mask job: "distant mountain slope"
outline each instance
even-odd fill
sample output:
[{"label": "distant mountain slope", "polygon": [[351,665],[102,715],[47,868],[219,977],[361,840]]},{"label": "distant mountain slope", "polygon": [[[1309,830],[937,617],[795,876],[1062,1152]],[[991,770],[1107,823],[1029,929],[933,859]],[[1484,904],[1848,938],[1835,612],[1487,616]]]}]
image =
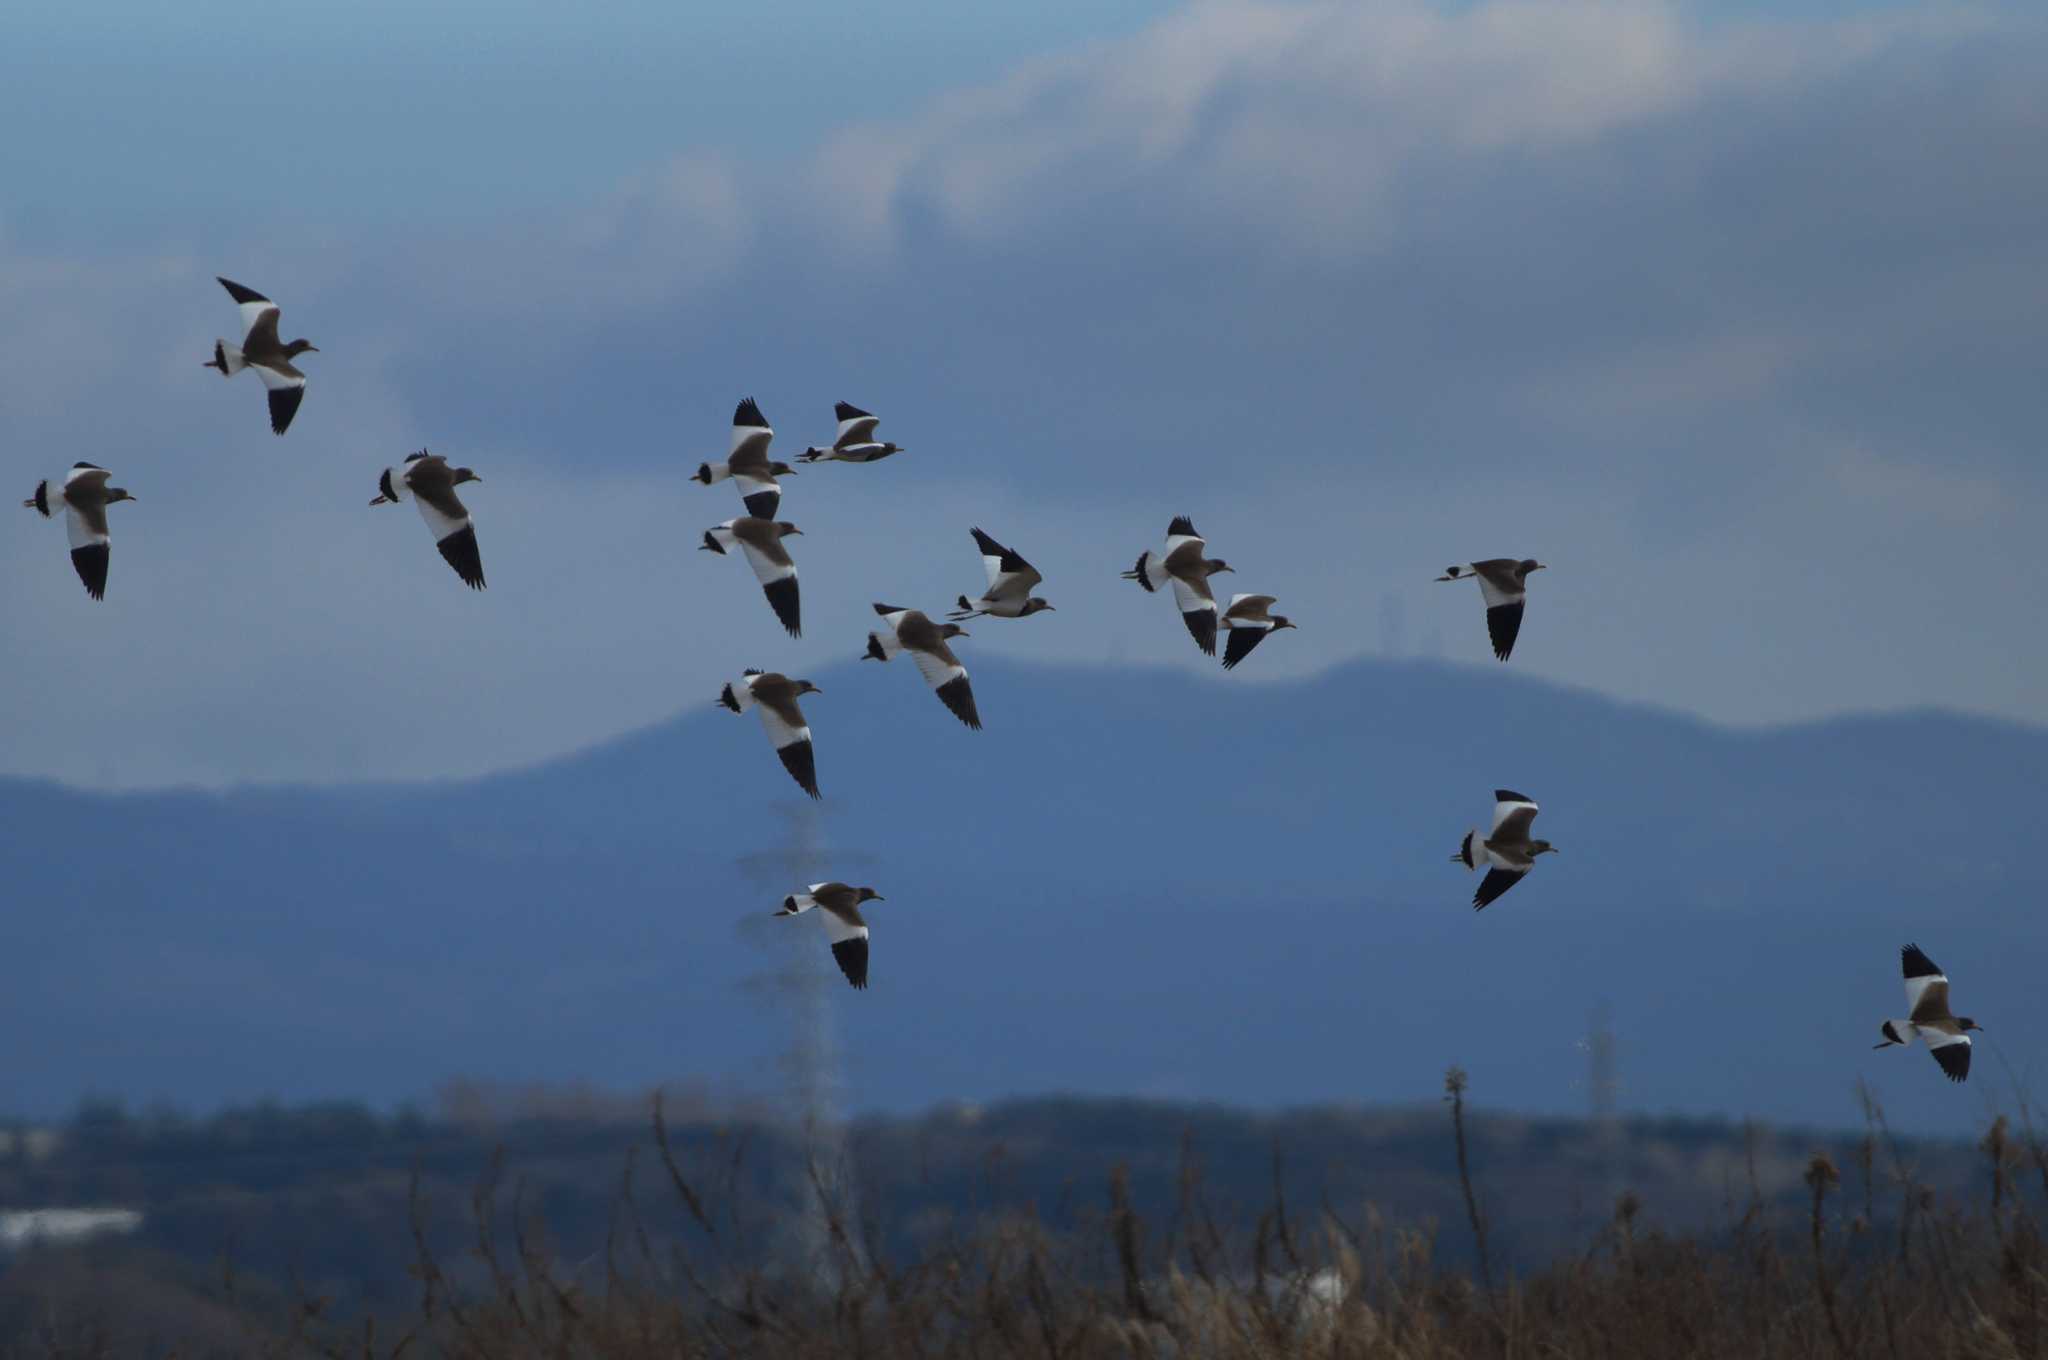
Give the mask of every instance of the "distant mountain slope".
[{"label": "distant mountain slope", "polygon": [[[0,1023],[32,1039],[9,1062],[8,1102],[27,1111],[60,1109],[86,1089],[199,1103],[258,1095],[403,1097],[453,1072],[621,1084],[692,1075],[773,1091],[795,1011],[783,983],[831,969],[816,925],[767,916],[790,886],[826,874],[879,885],[870,993],[828,992],[856,1109],[1049,1090],[1270,1102],[1426,1099],[1455,1059],[1498,1106],[1571,1113],[1584,1107],[1586,1015],[1601,997],[1614,1006],[1625,1108],[1743,1113],[1821,1124],[1852,1119],[1851,1084],[1869,1074],[1904,1128],[1965,1135],[2005,1082],[1999,1052],[2024,1076],[2048,1007],[2034,981],[2045,932],[2030,896],[2034,785],[2048,764],[2048,732],[1931,712],[1734,732],[1481,668],[1359,661],[1300,683],[975,661],[985,733],[961,730],[906,666],[848,666],[812,676],[822,806],[796,795],[752,715],[734,718],[697,694],[678,718],[630,739],[520,774],[442,785],[105,796],[0,780],[0,849],[10,867],[0,944],[12,966]],[[1900,1005],[1896,949],[1912,938],[1954,973],[1958,1005],[1990,1026],[1972,1084],[1951,1089],[1923,1053],[1870,1053],[1878,1022]],[[1501,784],[1536,796],[1560,853],[1484,914],[1468,910],[1472,879],[1448,857]]]}]

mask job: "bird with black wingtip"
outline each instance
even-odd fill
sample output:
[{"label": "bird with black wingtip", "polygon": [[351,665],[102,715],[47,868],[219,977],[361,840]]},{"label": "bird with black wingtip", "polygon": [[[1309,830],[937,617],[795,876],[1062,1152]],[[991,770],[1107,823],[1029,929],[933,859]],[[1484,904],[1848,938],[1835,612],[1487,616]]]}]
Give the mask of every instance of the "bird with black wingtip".
[{"label": "bird with black wingtip", "polygon": [[693,479],[708,486],[731,478],[739,490],[748,516],[773,520],[779,508],[781,492],[778,477],[795,473],[789,464],[770,460],[767,455],[774,433],[752,397],[741,400],[734,415],[730,450],[725,462],[701,464]]},{"label": "bird with black wingtip", "polygon": [[730,519],[706,531],[700,549],[724,555],[735,546],[739,548],[759,581],[773,612],[791,637],[801,637],[801,604],[796,568],[782,539],[803,533],[794,523],[750,517]]},{"label": "bird with black wingtip", "polygon": [[1205,558],[1206,544],[1187,515],[1172,519],[1163,551],[1141,553],[1133,570],[1123,573],[1121,579],[1134,580],[1150,593],[1170,583],[1177,608],[1191,636],[1206,655],[1214,656],[1219,613],[1208,578],[1234,570],[1224,560]]},{"label": "bird with black wingtip", "polygon": [[110,562],[110,538],[106,510],[109,505],[137,499],[124,488],[109,486],[110,472],[87,462],[78,462],[61,482],[46,478],[37,484],[34,494],[23,502],[25,508],[35,509],[46,519],[64,509],[72,564],[91,599],[103,600]]},{"label": "bird with black wingtip", "polygon": [[253,369],[265,385],[272,430],[279,437],[287,431],[303,399],[308,377],[291,362],[302,354],[320,351],[303,337],[286,343],[279,336],[280,307],[264,295],[225,278],[217,278],[240,308],[245,331],[240,346],[217,339],[212,358],[203,363],[229,377],[246,369]]},{"label": "bird with black wingtip", "polygon": [[924,612],[876,602],[873,607],[886,626],[883,630],[870,633],[864,658],[887,662],[899,653],[908,652],[939,699],[965,726],[978,731],[982,727],[967,671],[948,646],[951,639],[970,635],[956,623],[936,624]]},{"label": "bird with black wingtip", "polygon": [[834,444],[829,447],[810,446],[798,456],[798,461],[806,464],[827,461],[855,463],[869,463],[882,460],[904,450],[896,443],[876,441],[873,436],[879,417],[841,400],[835,406],[835,416],[838,422],[837,433]]},{"label": "bird with black wingtip", "polygon": [[1546,565],[1533,559],[1510,559],[1502,558],[1451,566],[1437,581],[1479,580],[1486,611],[1489,637],[1496,658],[1504,662],[1509,658],[1519,633],[1525,608],[1527,577]]},{"label": "bird with black wingtip", "polygon": [[981,597],[971,600],[963,594],[957,598],[957,608],[947,616],[956,622],[976,617],[1020,618],[1055,609],[1048,601],[1033,594],[1033,590],[1044,578],[1018,553],[1004,546],[977,527],[970,531],[981,553],[988,585]]},{"label": "bird with black wingtip", "polygon": [[1267,637],[1276,632],[1298,627],[1287,616],[1269,613],[1277,597],[1255,594],[1232,595],[1229,605],[1221,612],[1220,625],[1229,632],[1222,664],[1226,670],[1235,668]]},{"label": "bird with black wingtip", "polygon": [[1483,838],[1476,830],[1468,832],[1453,860],[1473,870],[1486,865],[1488,872],[1475,891],[1472,903],[1474,910],[1483,909],[1520,882],[1532,870],[1539,856],[1557,851],[1548,840],[1533,839],[1528,835],[1539,809],[1537,802],[1511,790],[1498,789],[1492,831]]},{"label": "bird with black wingtip", "polygon": [[373,506],[415,499],[422,518],[436,542],[437,549],[462,582],[474,590],[483,590],[486,586],[475,529],[468,511],[454,488],[468,483],[482,484],[482,479],[468,467],[451,467],[445,458],[423,449],[409,456],[401,466],[385,468],[378,479],[379,495],[368,503]]},{"label": "bird with black wingtip", "polygon": [[1880,1026],[1884,1039],[1874,1049],[1910,1044],[1916,1038],[1923,1040],[1945,1075],[1953,1082],[1964,1082],[1969,1074],[1972,1046],[1970,1032],[1984,1029],[1973,1018],[1954,1016],[1949,1005],[1949,979],[1917,945],[1909,944],[1900,951],[1909,1015],[1904,1020],[1887,1020]]},{"label": "bird with black wingtip", "polygon": [[758,707],[764,728],[784,768],[801,789],[813,799],[820,799],[811,729],[797,701],[804,695],[824,692],[808,680],[792,679],[779,673],[747,669],[739,681],[723,685],[718,701],[733,713],[742,713],[751,707]]},{"label": "bird with black wingtip", "polygon": [[868,984],[869,928],[859,910],[861,903],[887,900],[872,887],[854,887],[838,881],[810,884],[805,892],[788,895],[774,915],[779,917],[800,915],[815,908],[819,911],[831,951],[848,982],[854,989],[866,989]]}]

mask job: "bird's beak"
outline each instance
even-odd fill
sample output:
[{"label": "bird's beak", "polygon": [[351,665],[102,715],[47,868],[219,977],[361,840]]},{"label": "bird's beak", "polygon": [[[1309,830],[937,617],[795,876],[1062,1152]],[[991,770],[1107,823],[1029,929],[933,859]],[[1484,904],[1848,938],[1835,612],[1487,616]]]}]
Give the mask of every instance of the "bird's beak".
[{"label": "bird's beak", "polygon": [[877,894],[870,900],[877,901],[885,901],[887,900],[885,896]]},{"label": "bird's beak", "polygon": [[789,532],[790,535],[795,536],[803,536],[803,531],[798,528],[792,528]]},{"label": "bird's beak", "polygon": [[308,345],[306,348],[306,352],[320,352],[317,346]]},{"label": "bird's beak", "polygon": [[367,503],[372,507],[386,503],[388,498],[380,494],[378,497],[372,499]]},{"label": "bird's beak", "polygon": [[956,633],[956,636],[961,637],[970,637],[972,634],[963,628]]}]

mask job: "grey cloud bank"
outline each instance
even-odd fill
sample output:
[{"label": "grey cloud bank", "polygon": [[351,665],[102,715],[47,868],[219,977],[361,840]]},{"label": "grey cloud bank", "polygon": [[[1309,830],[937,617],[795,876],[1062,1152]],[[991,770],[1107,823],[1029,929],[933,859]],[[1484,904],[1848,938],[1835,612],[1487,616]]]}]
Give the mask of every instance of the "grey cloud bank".
[{"label": "grey cloud bank", "polygon": [[[677,133],[677,154],[606,196],[480,235],[353,232],[298,243],[206,242],[166,220],[163,254],[62,257],[0,248],[0,408],[9,413],[8,465],[25,488],[80,457],[108,465],[143,499],[117,526],[107,604],[89,607],[63,559],[62,531],[23,516],[1,541],[10,728],[0,769],[107,785],[463,775],[546,758],[704,701],[741,665],[816,666],[857,655],[870,599],[934,606],[979,583],[969,524],[1013,542],[1043,569],[1058,615],[979,629],[966,651],[1199,665],[1176,626],[1115,574],[1181,512],[1303,627],[1263,648],[1232,683],[1306,673],[1378,644],[1386,603],[1452,659],[1485,655],[1474,604],[1429,580],[1448,562],[1525,551],[1547,561],[1513,665],[1537,675],[1746,724],[1930,703],[2048,721],[2026,558],[2048,486],[2037,452],[2048,252],[2043,30],[2023,20],[1915,12],[1880,20],[1703,26],[1664,6],[1584,2],[1535,5],[1210,5],[936,101],[915,119],[851,125],[802,158],[758,164],[726,152],[715,127]],[[833,399],[857,400],[912,452],[877,467],[808,469],[785,488],[806,586],[806,642],[782,641],[748,580],[692,549],[731,498],[687,483],[743,392],[759,396],[785,448],[826,438]],[[322,350],[292,435],[270,438],[255,394],[197,367],[233,319],[213,272],[262,287]],[[421,444],[448,450],[488,478],[471,500],[493,589],[468,599],[397,512],[365,509],[377,468]]]}]

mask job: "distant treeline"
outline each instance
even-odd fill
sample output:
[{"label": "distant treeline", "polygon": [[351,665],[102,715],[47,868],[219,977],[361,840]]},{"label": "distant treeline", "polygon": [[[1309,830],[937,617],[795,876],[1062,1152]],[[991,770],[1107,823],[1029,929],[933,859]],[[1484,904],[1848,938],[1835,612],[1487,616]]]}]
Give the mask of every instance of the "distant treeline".
[{"label": "distant treeline", "polygon": [[1272,1114],[1153,1102],[1039,1098],[812,1132],[680,1092],[659,1101],[580,1091],[451,1086],[430,1110],[381,1114],[361,1105],[255,1106],[198,1118],[95,1101],[44,1139],[0,1138],[0,1208],[124,1207],[146,1216],[132,1237],[0,1254],[0,1345],[7,1354],[389,1354],[503,1355],[786,1354],[1290,1354],[1309,1339],[1331,1355],[1519,1353],[1545,1335],[1569,1353],[1895,1354],[1935,1319],[1980,1312],[2014,1339],[2048,1303],[2033,1216],[2048,1191],[2048,1160],[2029,1134],[1997,1124],[1981,1151],[1891,1138],[1872,1107],[1864,1135],[1803,1135],[1700,1120],[1540,1121],[1464,1110],[1460,1078],[1449,1109],[1311,1109]]}]

